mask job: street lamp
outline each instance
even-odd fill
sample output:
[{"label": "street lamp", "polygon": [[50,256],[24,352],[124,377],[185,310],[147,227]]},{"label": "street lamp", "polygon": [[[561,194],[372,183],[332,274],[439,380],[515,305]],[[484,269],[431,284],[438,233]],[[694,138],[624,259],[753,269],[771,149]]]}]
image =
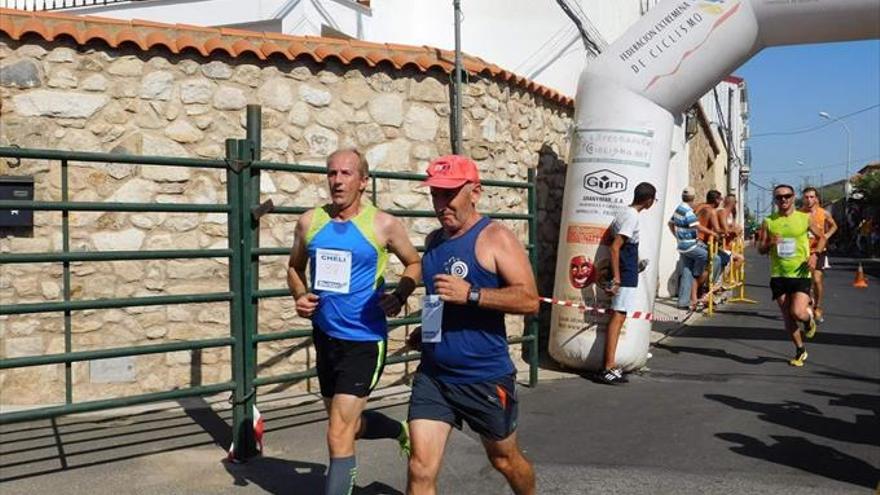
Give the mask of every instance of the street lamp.
[{"label": "street lamp", "polygon": [[832,122],[836,122],[842,125],[846,133],[847,141],[847,156],[845,177],[844,186],[844,232],[846,237],[849,238],[849,226],[848,203],[850,192],[850,170],[851,148],[851,132],[846,123],[839,119],[830,115],[828,112],[822,111],[818,113],[820,117]]}]

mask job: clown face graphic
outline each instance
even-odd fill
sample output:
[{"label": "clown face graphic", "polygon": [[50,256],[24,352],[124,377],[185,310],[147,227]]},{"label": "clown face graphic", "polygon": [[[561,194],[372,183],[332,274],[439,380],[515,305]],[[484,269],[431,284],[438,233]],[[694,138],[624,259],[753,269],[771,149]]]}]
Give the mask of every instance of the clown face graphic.
[{"label": "clown face graphic", "polygon": [[596,271],[595,270],[592,262],[582,255],[571,258],[569,272],[571,285],[577,289],[582,289],[595,282]]}]

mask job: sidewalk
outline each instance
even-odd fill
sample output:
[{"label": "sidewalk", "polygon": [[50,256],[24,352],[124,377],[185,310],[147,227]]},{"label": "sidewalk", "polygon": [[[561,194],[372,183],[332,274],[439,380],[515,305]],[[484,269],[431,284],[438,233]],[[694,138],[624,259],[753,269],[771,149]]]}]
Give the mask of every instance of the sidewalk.
[{"label": "sidewalk", "polygon": [[[766,287],[766,263],[758,257],[747,274],[749,296],[763,302],[756,306],[722,306],[715,317],[692,319],[687,326],[657,325],[649,368],[623,386],[609,387],[575,376],[541,372],[542,381],[536,389],[520,388],[520,443],[535,465],[541,494],[624,493],[752,493],[785,494],[870,493],[880,479],[880,351],[880,280],[871,274],[869,290],[851,289],[851,261],[832,260],[826,321],[810,348],[810,359],[803,369],[786,365],[792,351]],[[203,400],[126,415],[80,416],[3,427],[0,437],[0,492],[5,495],[43,493],[150,493],[321,494],[327,463],[324,441],[325,419],[318,397],[261,397],[260,408],[268,423],[264,456],[242,465],[223,463],[229,439],[227,406],[219,399],[214,410]],[[440,494],[509,494],[503,479],[489,466],[478,438],[467,431],[453,431],[443,466]],[[405,461],[398,457],[395,441],[359,442],[359,494],[401,494],[405,483]],[[406,414],[406,388],[385,391],[369,405],[401,420]],[[545,381],[551,374],[562,379]]]}]

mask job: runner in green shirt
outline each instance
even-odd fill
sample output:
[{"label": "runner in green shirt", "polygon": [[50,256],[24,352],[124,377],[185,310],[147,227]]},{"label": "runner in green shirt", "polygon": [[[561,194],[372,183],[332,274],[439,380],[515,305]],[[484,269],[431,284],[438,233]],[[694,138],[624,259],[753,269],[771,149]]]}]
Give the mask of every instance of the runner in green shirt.
[{"label": "runner in green shirt", "polygon": [[769,254],[771,261],[771,275],[770,286],[773,298],[780,307],[785,324],[796,347],[795,357],[788,362],[793,366],[802,367],[808,355],[798,328],[798,321],[802,324],[807,338],[812,338],[816,331],[816,325],[811,307],[810,293],[811,287],[811,271],[815,268],[817,259],[815,252],[811,253],[808,232],[812,232],[818,242],[816,251],[821,252],[824,248],[826,240],[822,232],[812,223],[808,214],[796,210],[794,201],[795,193],[793,187],[786,185],[778,185],[774,189],[773,193],[777,211],[765,219],[760,232],[759,250],[761,254]]}]

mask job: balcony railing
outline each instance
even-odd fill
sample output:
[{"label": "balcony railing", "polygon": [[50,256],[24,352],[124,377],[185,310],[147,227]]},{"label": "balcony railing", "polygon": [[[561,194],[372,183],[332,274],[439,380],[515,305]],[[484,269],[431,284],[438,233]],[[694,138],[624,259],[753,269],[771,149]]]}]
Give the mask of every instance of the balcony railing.
[{"label": "balcony railing", "polygon": [[127,3],[140,2],[150,0],[0,0],[0,7],[4,8],[31,11],[50,11],[85,7],[102,6]]}]

